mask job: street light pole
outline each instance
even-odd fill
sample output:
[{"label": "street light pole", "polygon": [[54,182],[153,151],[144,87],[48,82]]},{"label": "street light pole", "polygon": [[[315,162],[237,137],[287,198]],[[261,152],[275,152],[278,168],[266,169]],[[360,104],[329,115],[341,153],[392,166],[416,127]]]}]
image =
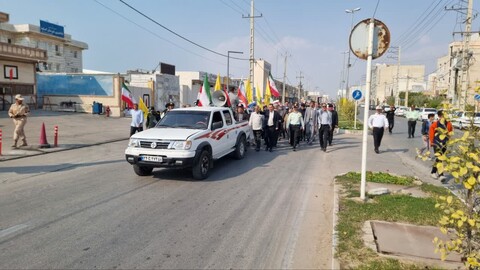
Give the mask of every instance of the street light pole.
[{"label": "street light pole", "polygon": [[227,51],[227,69],[226,80],[227,94],[228,96],[229,90],[229,60],[230,56],[229,58],[230,53],[239,54],[243,54],[243,52],[235,51]]},{"label": "street light pole", "polygon": [[[349,90],[349,70],[351,66],[350,62],[351,58],[351,50],[349,45],[348,52],[347,70],[346,73],[346,94],[347,100],[350,95]],[[352,9],[346,9],[345,12],[348,13],[352,14],[351,19],[351,24],[350,31],[354,30],[353,29],[353,25],[354,17],[355,12],[359,11],[362,9],[359,7]]]}]

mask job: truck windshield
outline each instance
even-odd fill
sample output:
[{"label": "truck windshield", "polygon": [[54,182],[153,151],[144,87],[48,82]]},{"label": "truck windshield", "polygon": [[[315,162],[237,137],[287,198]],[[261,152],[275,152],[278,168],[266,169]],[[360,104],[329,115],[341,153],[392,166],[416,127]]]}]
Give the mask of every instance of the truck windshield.
[{"label": "truck windshield", "polygon": [[181,128],[202,129],[207,129],[210,118],[210,112],[200,111],[176,111],[174,110],[167,113],[160,121],[156,126],[157,127]]}]

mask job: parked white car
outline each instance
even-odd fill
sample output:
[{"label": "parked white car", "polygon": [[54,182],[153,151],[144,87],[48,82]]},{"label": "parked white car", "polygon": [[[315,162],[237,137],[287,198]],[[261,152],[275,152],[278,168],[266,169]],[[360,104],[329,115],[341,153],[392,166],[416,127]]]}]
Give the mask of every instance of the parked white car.
[{"label": "parked white car", "polygon": [[454,114],[454,115],[451,120],[452,126],[457,127],[455,128],[462,129],[467,128],[470,126],[472,119],[474,126],[479,127],[480,127],[480,112],[475,113],[471,112],[467,112],[459,111]]},{"label": "parked white car", "polygon": [[400,116],[404,117],[405,116],[405,112],[408,111],[408,108],[404,106],[400,106],[396,108],[395,113],[396,116]]},{"label": "parked white car", "polygon": [[419,112],[419,116],[418,120],[423,121],[428,119],[428,114],[437,114],[437,110],[433,108],[420,108]]}]

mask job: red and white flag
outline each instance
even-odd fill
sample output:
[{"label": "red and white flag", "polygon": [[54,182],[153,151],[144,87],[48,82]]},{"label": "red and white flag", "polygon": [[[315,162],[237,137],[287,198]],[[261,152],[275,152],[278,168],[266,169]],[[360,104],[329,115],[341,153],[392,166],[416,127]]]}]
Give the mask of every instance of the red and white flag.
[{"label": "red and white flag", "polygon": [[239,100],[239,103],[244,105],[244,107],[247,107],[248,105],[248,103],[246,95],[245,86],[243,81],[241,81],[239,86],[237,95]]},{"label": "red and white flag", "polygon": [[274,97],[279,97],[280,95],[280,93],[277,88],[274,81],[273,77],[271,73],[270,74],[269,72],[268,83],[270,87],[271,95]]},{"label": "red and white flag", "polygon": [[126,102],[128,106],[128,107],[132,108],[133,106],[133,99],[131,91],[128,88],[125,84],[126,83],[122,83],[122,93],[121,97],[122,101]]}]

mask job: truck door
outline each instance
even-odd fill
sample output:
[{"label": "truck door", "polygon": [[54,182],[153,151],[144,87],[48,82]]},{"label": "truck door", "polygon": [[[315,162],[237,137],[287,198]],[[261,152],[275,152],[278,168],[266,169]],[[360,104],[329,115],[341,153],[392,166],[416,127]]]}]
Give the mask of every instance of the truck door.
[{"label": "truck door", "polygon": [[226,134],[228,143],[227,150],[231,149],[235,146],[238,132],[238,130],[233,128],[236,126],[234,124],[233,117],[230,111],[228,110],[224,110],[223,113],[227,130],[228,133]]},{"label": "truck door", "polygon": [[226,138],[227,138],[226,133],[227,129],[224,122],[222,115],[220,111],[217,111],[213,113],[212,120],[212,127],[213,127],[215,123],[218,123],[214,126],[218,127],[216,129],[212,131],[211,140],[213,152],[212,155],[214,159],[218,158],[224,155],[228,146]]}]

